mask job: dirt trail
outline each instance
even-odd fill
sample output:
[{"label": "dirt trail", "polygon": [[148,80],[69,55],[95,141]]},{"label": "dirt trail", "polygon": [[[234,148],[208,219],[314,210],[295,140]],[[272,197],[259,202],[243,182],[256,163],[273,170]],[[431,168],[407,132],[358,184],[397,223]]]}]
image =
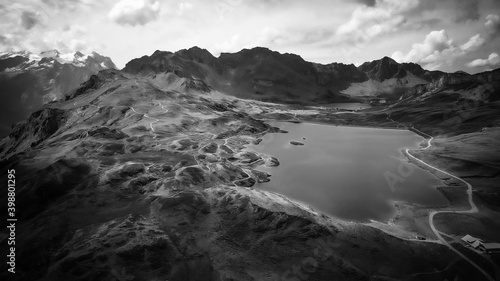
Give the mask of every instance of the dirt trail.
[{"label": "dirt trail", "polygon": [[[156,132],[155,131],[153,124],[160,121],[159,119],[155,118],[150,116],[145,113],[140,113],[136,111],[133,107],[130,107],[134,113],[144,115],[144,117],[154,120],[150,123],[150,127],[152,132]],[[164,110],[166,110],[162,113],[166,113],[169,111],[160,103],[162,102],[158,102],[159,106]],[[145,90],[145,88],[141,86],[135,80],[135,84],[142,89]]]}]

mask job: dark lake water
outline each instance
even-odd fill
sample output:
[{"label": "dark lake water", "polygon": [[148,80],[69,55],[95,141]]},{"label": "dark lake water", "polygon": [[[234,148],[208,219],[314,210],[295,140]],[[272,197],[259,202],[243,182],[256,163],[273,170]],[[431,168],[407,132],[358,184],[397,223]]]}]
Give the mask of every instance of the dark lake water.
[{"label": "dark lake water", "polygon": [[[429,172],[407,163],[406,158],[400,150],[410,147],[416,148],[424,139],[410,131],[355,127],[341,127],[308,123],[297,124],[284,122],[276,122],[271,124],[290,132],[286,134],[268,134],[259,145],[249,146],[249,149],[277,157],[282,164],[277,167],[268,168],[263,166],[258,168],[272,174],[270,182],[256,185],[257,188],[276,192],[311,206],[317,210],[344,219],[358,221],[367,221],[371,220],[386,221],[394,214],[394,201],[408,201],[430,206],[449,204],[447,200],[435,187],[441,182]],[[401,178],[391,187],[386,177],[394,181],[394,176]],[[290,145],[290,139],[302,142],[303,146]],[[397,171],[399,166],[402,172]]]}]

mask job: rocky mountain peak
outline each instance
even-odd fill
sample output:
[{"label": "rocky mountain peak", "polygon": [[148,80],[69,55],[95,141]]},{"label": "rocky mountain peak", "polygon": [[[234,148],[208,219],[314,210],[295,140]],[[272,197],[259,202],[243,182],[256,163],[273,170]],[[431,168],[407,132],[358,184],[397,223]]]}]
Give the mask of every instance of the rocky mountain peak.
[{"label": "rocky mountain peak", "polygon": [[188,49],[183,49],[176,52],[175,53],[174,55],[178,56],[184,59],[192,60],[196,61],[200,63],[205,63],[209,64],[213,63],[216,59],[208,50],[200,48],[196,46]]},{"label": "rocky mountain peak", "polygon": [[463,75],[470,75],[470,74],[462,70],[460,70],[455,72],[452,74]]},{"label": "rocky mountain peak", "polygon": [[367,74],[370,78],[381,82],[387,79],[396,78],[406,76],[406,72],[396,61],[391,58],[387,57],[383,57],[382,59],[364,63],[358,68]]},{"label": "rocky mountain peak", "polygon": [[152,74],[164,72],[168,70],[170,58],[172,57],[173,53],[166,51],[157,50],[150,56],[146,55],[139,58],[133,59],[127,63],[123,69],[123,71],[133,74]]}]

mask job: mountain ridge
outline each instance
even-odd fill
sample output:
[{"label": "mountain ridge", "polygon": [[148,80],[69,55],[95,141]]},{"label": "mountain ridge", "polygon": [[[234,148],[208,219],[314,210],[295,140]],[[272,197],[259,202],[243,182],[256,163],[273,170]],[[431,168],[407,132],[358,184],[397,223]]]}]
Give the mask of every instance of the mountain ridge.
[{"label": "mountain ridge", "polygon": [[187,79],[194,78],[203,81],[212,89],[238,97],[282,103],[314,103],[349,102],[368,101],[381,98],[396,101],[408,90],[415,86],[434,82],[445,76],[450,77],[470,76],[470,74],[426,70],[416,63],[399,63],[388,57],[366,62],[357,67],[352,64],[335,63],[323,64],[308,62],[298,55],[286,53],[281,53],[262,47],[241,50],[234,53],[222,53],[217,57],[213,56],[208,50],[197,47],[183,49],[176,52],[156,51],[150,56],[145,56],[129,61],[122,71],[136,75],[150,76],[167,73],[171,73]]},{"label": "mountain ridge", "polygon": [[39,109],[45,103],[63,98],[65,94],[75,89],[92,75],[102,70],[116,67],[110,58],[94,52],[87,55],[80,52],[62,54],[56,50],[49,50],[37,54],[26,51],[16,52],[6,52],[0,53],[0,85],[3,102],[1,106],[0,136],[6,135],[12,125],[27,118],[29,114]]}]

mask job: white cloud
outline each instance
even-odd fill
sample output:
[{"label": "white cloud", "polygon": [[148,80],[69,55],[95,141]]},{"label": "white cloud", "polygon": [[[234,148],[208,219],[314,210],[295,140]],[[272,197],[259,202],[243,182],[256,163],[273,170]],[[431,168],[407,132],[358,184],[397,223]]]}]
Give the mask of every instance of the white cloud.
[{"label": "white cloud", "polygon": [[500,56],[496,53],[491,53],[488,57],[487,59],[478,59],[474,60],[467,64],[467,66],[472,67],[484,67],[482,66],[496,67],[496,66],[500,65]]},{"label": "white cloud", "polygon": [[482,38],[480,34],[476,34],[476,35],[470,38],[469,41],[460,46],[460,49],[465,52],[468,52],[476,50],[483,45],[484,45],[485,41],[486,40]]},{"label": "white cloud", "polygon": [[338,28],[336,32],[338,37],[339,36],[350,38],[358,42],[366,42],[371,40],[379,35],[396,31],[406,20],[402,14],[418,6],[419,2],[418,0],[401,1],[395,0],[377,0],[376,5],[371,7],[363,5],[354,10],[349,21]]},{"label": "white cloud", "polygon": [[274,28],[266,27],[265,27],[260,33],[256,41],[257,44],[263,46],[271,46],[277,44],[283,43],[283,41],[286,38],[282,36],[280,31]]},{"label": "white cloud", "polygon": [[397,52],[393,54],[393,58],[400,61],[411,62],[430,62],[434,59],[436,55],[446,50],[450,49],[453,45],[453,41],[448,36],[445,30],[441,30],[439,31],[433,31],[426,35],[423,43],[416,43],[412,45],[412,49],[405,56],[401,52]]},{"label": "white cloud", "polygon": [[192,3],[183,1],[178,4],[177,14],[179,15],[183,15],[186,12],[193,9],[194,5]]},{"label": "white cloud", "polygon": [[450,65],[459,57],[476,50],[486,42],[479,33],[473,36],[465,43],[459,46],[457,46],[451,38],[450,38],[445,30],[440,30],[438,31],[432,31],[427,35],[422,43],[416,43],[412,45],[412,49],[405,55],[399,51],[393,53],[392,58],[401,62],[408,62],[421,63],[427,68],[432,69],[436,69],[444,65]]},{"label": "white cloud", "polygon": [[266,27],[259,31],[253,34],[242,37],[238,34],[234,35],[228,40],[226,40],[220,43],[214,44],[213,50],[216,55],[220,54],[222,52],[235,52],[239,51],[244,48],[251,48],[257,46],[267,47],[271,48],[274,46],[281,44],[285,44],[292,41],[295,38],[289,38],[287,34],[283,33],[275,28]]},{"label": "white cloud", "polygon": [[242,43],[242,38],[237,34],[232,36],[229,40],[214,44],[214,47],[212,48],[213,54],[217,56],[218,55],[222,52],[231,52],[238,51],[243,48],[248,46],[248,44],[243,42]]},{"label": "white cloud", "polygon": [[50,31],[44,34],[42,42],[38,43],[40,46],[44,46],[42,50],[52,49],[56,49],[62,53],[67,53],[71,52],[80,51],[84,52],[84,53],[92,51],[92,49],[88,41],[87,33],[84,27],[76,25],[62,27],[62,30]]},{"label": "white cloud", "polygon": [[151,21],[155,20],[158,16],[160,12],[160,3],[155,0],[121,0],[113,6],[111,10],[108,15],[110,19],[119,24],[125,25],[128,24],[132,26],[139,25],[144,25]]},{"label": "white cloud", "polygon": [[486,20],[485,26],[487,30],[490,35],[494,35],[500,31],[500,16],[499,16],[495,14],[491,14],[487,16],[486,17],[487,22]]}]

